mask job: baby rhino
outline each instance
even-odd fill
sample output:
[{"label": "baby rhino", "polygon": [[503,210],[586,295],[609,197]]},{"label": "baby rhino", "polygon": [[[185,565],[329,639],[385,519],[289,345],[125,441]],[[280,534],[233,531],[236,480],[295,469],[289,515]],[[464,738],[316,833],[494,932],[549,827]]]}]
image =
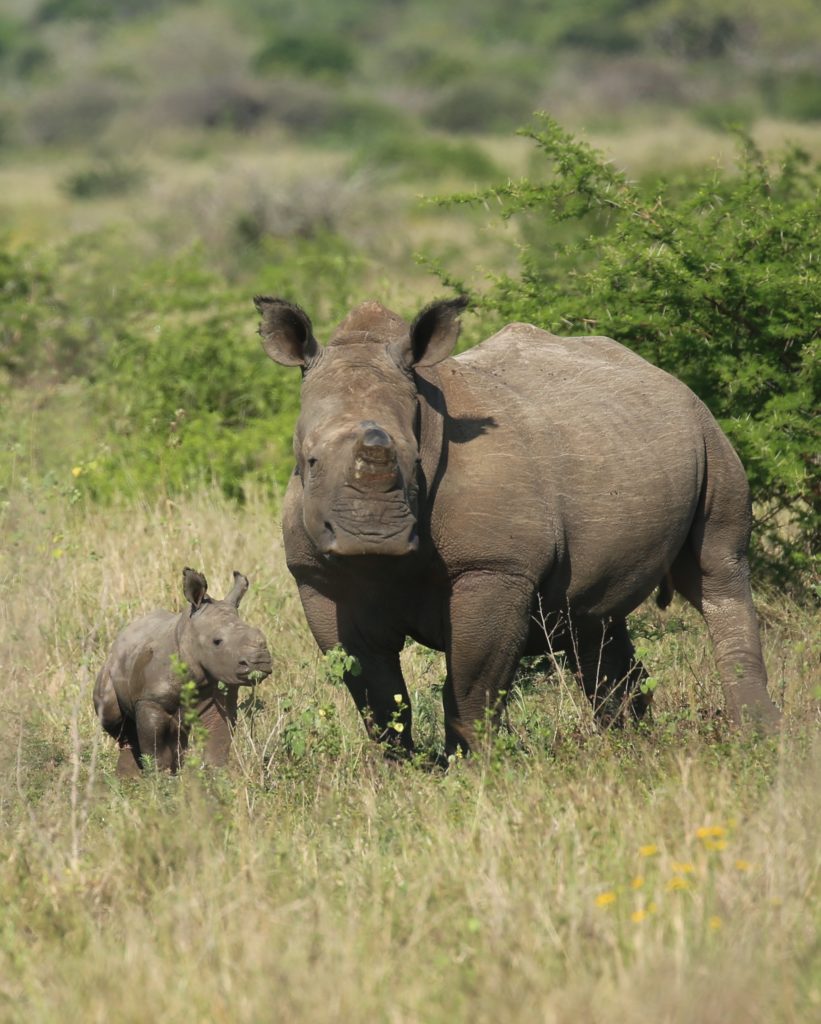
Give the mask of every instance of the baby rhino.
[{"label": "baby rhino", "polygon": [[[144,755],[150,755],[157,767],[176,771],[187,743],[186,710],[195,712],[207,733],[205,761],[222,766],[227,760],[236,715],[238,686],[251,686],[272,673],[271,657],[262,632],[239,619],[238,606],[249,585],[247,577],[234,571],[234,586],[222,601],[208,597],[206,577],[188,567],[183,570],[183,592],[191,607],[178,614],[158,609],[128,625],[117,637],[96,681],[93,698],[95,710],[103,728],[118,741],[121,750],[116,772],[122,776],[138,775]],[[182,707],[182,689],[187,680],[192,680],[197,689],[187,709]]]}]

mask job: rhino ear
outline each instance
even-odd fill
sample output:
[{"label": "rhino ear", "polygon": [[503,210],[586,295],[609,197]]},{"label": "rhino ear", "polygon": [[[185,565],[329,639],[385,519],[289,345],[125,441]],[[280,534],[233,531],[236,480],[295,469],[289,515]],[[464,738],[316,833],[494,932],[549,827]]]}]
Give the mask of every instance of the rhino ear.
[{"label": "rhino ear", "polygon": [[234,583],[230,593],[224,599],[225,603],[229,604],[238,609],[239,604],[249,587],[249,581],[247,577],[237,571],[233,571]]},{"label": "rhino ear", "polygon": [[186,566],[183,571],[183,589],[186,599],[190,602],[192,613],[198,609],[205,601],[208,584],[206,578],[200,573]]},{"label": "rhino ear", "polygon": [[460,296],[454,299],[434,302],[423,309],[417,316],[411,325],[409,343],[401,354],[406,366],[427,366],[436,364],[451,354],[457,342],[461,328],[459,317],[468,304],[468,297]]},{"label": "rhino ear", "polygon": [[313,334],[311,321],[300,307],[282,299],[258,296],[254,300],[255,305],[262,318],[259,329],[263,347],[272,360],[283,365],[307,367],[320,351],[319,346]]}]

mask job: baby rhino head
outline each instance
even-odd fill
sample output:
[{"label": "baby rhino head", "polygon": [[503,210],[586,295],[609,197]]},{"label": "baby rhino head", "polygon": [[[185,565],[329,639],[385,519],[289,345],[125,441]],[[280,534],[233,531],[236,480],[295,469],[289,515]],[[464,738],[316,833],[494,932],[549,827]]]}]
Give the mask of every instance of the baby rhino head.
[{"label": "baby rhino head", "polygon": [[180,656],[193,669],[198,668],[206,677],[233,686],[252,685],[271,674],[272,662],[265,638],[261,631],[245,622],[239,616],[238,607],[249,585],[247,577],[235,571],[233,587],[223,600],[215,600],[207,594],[207,582],[203,574],[186,567],[183,572],[183,591],[191,607],[182,613],[180,621]]}]

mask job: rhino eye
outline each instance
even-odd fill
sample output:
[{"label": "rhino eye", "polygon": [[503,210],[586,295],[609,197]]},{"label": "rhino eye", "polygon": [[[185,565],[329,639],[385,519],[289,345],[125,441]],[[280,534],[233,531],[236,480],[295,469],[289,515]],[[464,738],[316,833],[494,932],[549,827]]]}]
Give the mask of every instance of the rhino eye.
[{"label": "rhino eye", "polygon": [[222,638],[214,638],[213,641],[214,646],[220,646],[223,642]]},{"label": "rhino eye", "polygon": [[314,468],[316,466],[317,462],[318,461],[316,457],[310,457],[307,459],[307,463],[310,468]]}]

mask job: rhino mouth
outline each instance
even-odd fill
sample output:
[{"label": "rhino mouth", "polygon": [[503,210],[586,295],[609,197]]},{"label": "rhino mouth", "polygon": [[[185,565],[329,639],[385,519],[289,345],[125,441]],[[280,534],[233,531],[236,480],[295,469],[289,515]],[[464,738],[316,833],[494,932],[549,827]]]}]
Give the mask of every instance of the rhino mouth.
[{"label": "rhino mouth", "polygon": [[345,497],[336,502],[329,516],[323,523],[322,535],[318,540],[319,550],[326,555],[379,555],[400,556],[415,552],[419,545],[416,519],[402,491],[396,491],[379,501],[363,500],[360,495]]}]

